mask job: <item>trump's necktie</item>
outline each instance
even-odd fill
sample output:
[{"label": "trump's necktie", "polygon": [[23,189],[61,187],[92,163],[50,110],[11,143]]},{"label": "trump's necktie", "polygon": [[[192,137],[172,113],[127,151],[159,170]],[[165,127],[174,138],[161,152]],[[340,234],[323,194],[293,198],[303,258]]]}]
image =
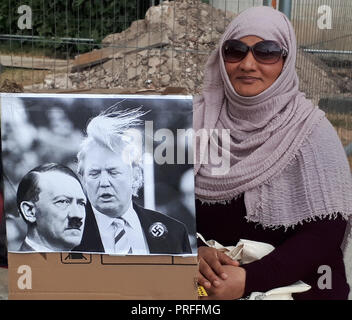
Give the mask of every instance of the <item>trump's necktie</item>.
[{"label": "trump's necktie", "polygon": [[114,228],[114,243],[115,253],[120,254],[128,254],[132,253],[132,249],[127,236],[125,228],[125,220],[121,218],[116,218],[113,222],[112,224]]}]

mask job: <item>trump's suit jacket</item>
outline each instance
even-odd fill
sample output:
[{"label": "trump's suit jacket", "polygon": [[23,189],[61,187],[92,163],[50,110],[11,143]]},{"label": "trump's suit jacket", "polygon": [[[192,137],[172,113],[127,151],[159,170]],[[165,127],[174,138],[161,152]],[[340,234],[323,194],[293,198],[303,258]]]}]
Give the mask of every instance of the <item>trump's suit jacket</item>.
[{"label": "trump's suit jacket", "polygon": [[[187,230],[184,224],[172,218],[158,212],[146,209],[133,203],[133,207],[138,216],[151,254],[188,254],[192,253],[190,246]],[[90,204],[88,204],[86,210],[86,218],[82,240],[80,245],[74,249],[74,251],[89,252],[104,252],[104,248],[103,245],[94,213]]]}]

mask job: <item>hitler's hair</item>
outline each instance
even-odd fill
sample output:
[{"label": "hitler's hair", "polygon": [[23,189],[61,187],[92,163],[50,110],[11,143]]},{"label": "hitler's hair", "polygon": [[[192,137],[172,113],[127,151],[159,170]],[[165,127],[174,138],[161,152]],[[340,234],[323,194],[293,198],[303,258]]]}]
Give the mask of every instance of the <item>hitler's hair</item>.
[{"label": "hitler's hair", "polygon": [[[20,206],[23,201],[31,201],[34,203],[38,201],[41,190],[39,186],[39,181],[40,173],[56,171],[67,175],[72,177],[78,181],[81,186],[82,186],[80,181],[76,174],[69,168],[61,164],[53,163],[46,163],[36,167],[28,172],[21,180],[18,187],[17,192],[16,203],[17,201],[17,207],[21,215],[23,216]],[[27,221],[26,219],[23,220]]]},{"label": "hitler's hair", "polygon": [[143,124],[143,122],[140,118],[147,113],[140,110],[142,108],[138,108],[127,110],[117,110],[116,104],[89,121],[86,131],[86,136],[82,142],[77,156],[78,164],[77,170],[79,175],[83,178],[84,176],[84,161],[87,154],[93,145],[98,145],[104,147],[115,153],[121,153],[121,145],[129,148],[125,149],[130,153],[130,161],[132,166],[133,172],[132,192],[134,196],[138,196],[138,191],[143,184],[143,177],[142,160],[136,151],[137,146],[130,145],[135,143],[131,134],[131,130]]}]

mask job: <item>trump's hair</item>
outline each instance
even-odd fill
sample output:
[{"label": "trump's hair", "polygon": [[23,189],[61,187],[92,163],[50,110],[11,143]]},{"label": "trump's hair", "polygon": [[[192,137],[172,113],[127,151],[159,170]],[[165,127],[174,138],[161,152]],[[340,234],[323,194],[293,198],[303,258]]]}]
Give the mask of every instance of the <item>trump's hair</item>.
[{"label": "trump's hair", "polygon": [[[138,191],[143,184],[142,154],[139,146],[133,137],[133,133],[136,127],[144,123],[140,118],[146,114],[139,108],[124,110],[116,110],[116,104],[89,121],[86,131],[86,135],[81,144],[80,149],[77,155],[78,166],[77,167],[78,174],[84,179],[84,164],[86,156],[92,146],[96,145],[107,148],[109,150],[115,153],[120,153],[123,151],[128,153],[128,158],[132,167],[133,173],[132,190],[133,196],[138,196]],[[121,150],[121,146],[123,146],[123,150]]]}]

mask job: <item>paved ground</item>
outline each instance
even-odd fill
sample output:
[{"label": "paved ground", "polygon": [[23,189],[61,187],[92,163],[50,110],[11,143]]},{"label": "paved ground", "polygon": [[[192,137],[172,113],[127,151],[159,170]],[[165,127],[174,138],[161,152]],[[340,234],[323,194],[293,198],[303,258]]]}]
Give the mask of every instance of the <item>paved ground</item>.
[{"label": "paved ground", "polygon": [[6,300],[8,297],[8,270],[0,267],[0,300]]}]

